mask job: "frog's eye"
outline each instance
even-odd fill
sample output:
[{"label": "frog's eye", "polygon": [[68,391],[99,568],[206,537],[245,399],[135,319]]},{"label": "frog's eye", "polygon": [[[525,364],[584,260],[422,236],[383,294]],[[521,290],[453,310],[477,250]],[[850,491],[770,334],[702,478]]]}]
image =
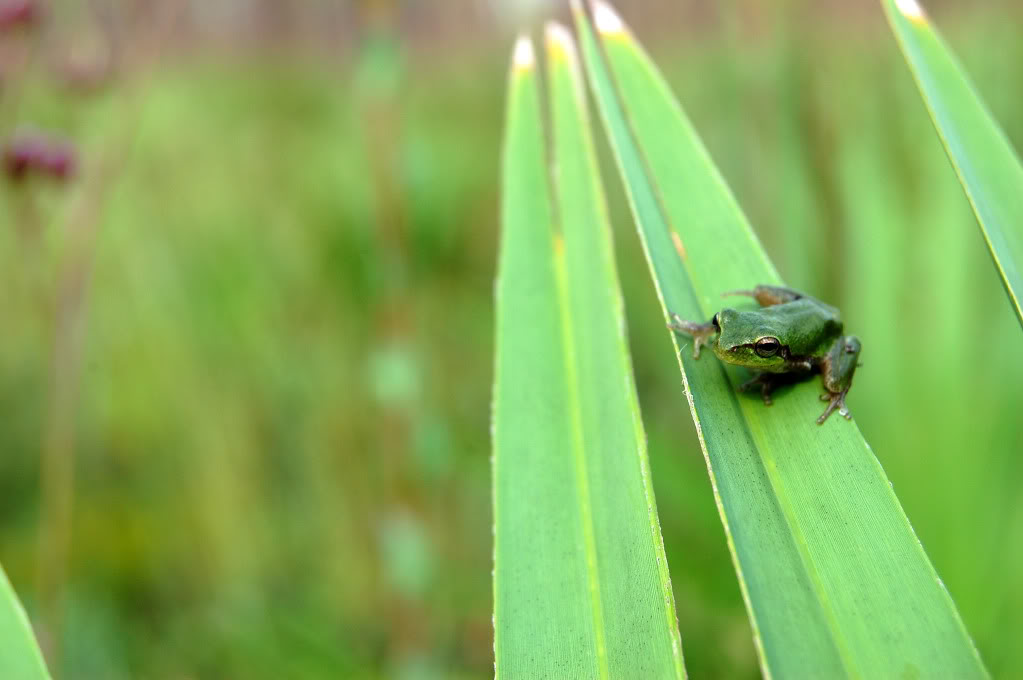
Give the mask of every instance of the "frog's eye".
[{"label": "frog's eye", "polygon": [[777,353],[780,347],[780,343],[778,339],[773,337],[762,337],[755,344],[755,351],[757,355],[765,358],[773,356]]},{"label": "frog's eye", "polygon": [[712,319],[712,323],[716,331],[720,333],[721,330],[719,322],[718,314],[715,314]]}]

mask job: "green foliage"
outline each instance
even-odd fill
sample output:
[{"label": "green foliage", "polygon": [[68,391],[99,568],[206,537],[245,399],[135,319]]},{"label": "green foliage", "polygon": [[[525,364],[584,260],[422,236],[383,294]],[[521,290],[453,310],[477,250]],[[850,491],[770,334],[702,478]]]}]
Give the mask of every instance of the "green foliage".
[{"label": "green foliage", "polygon": [[915,0],[881,0],[891,25],[915,78],[937,131],[967,195],[1017,316],[1023,325],[1023,167],[1011,144],[976,92],[952,54]]},{"label": "green foliage", "polygon": [[499,677],[619,677],[637,673],[650,677],[684,677],[675,610],[652,491],[643,429],[623,330],[624,320],[602,190],[599,183],[582,86],[571,39],[563,28],[553,27],[547,32],[554,195],[549,190],[539,103],[538,72],[530,43],[524,38],[518,43],[509,88],[502,199],[502,235],[497,292],[496,372],[494,393],[495,635],[496,670]]},{"label": "green foliage", "polygon": [[[77,427],[76,495],[61,676],[93,678],[479,678],[493,674],[489,427],[493,362],[493,292],[507,42],[417,36],[403,46],[408,59],[388,118],[373,118],[351,84],[355,65],[335,58],[308,60],[256,54],[162,59],[148,68],[140,135],[104,214],[87,317]],[[995,678],[1023,675],[1023,497],[1019,407],[1023,397],[1023,338],[961,190],[877,5],[815,3],[765,14],[746,2],[719,4],[721,22],[657,3],[630,3],[628,11],[785,280],[833,302],[867,348],[849,403]],[[656,497],[688,672],[695,678],[760,678],[747,618],[692,419],[679,402],[680,376],[647,267],[601,135],[597,135]],[[38,456],[52,334],[26,286],[53,271],[48,251],[35,260],[21,247],[6,189],[0,192],[0,559],[33,620],[39,514]],[[1023,100],[1008,83],[1023,82],[1019,3],[997,0],[983,5],[935,3],[935,17],[1017,149],[1023,141]],[[43,78],[26,90],[19,109],[24,118],[82,141],[84,163],[122,126],[110,94],[70,95]],[[44,186],[45,245],[59,245],[64,228],[62,196]],[[381,177],[390,181],[399,239],[383,241],[377,187]],[[386,166],[371,171],[370,121],[392,139]]]},{"label": "green foliage", "polygon": [[50,676],[46,668],[27,616],[2,568],[0,568],[0,677],[24,680],[49,680]]},{"label": "green foliage", "polygon": [[[947,592],[940,583],[874,455],[854,425],[833,419],[820,428],[813,422],[820,407],[817,384],[803,384],[777,399],[774,408],[765,409],[758,398],[738,396],[734,388],[744,379],[733,367],[722,367],[708,358],[698,361],[676,343],[680,366],[761,653],[765,674],[785,677],[819,673],[830,676],[934,675],[948,673],[961,678],[986,675]],[[595,5],[596,38],[580,8],[576,11],[588,72],[607,128],[663,308],[688,319],[707,319],[720,308],[719,293],[780,280],[694,131],[671,96],[667,86],[608,5]]]}]

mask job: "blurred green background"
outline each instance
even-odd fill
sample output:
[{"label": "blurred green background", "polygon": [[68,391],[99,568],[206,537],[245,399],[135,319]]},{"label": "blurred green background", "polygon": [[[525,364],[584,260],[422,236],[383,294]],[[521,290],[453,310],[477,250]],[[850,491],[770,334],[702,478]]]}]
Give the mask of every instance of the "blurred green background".
[{"label": "blurred green background", "polygon": [[[54,1],[36,24],[1,34],[0,142],[27,124],[73,140],[79,161],[73,181],[0,181],[0,557],[60,678],[452,678],[492,676],[489,418],[499,155],[507,58],[515,31],[566,12],[559,2],[345,2],[253,1],[171,3]],[[664,71],[787,282],[838,305],[865,348],[849,404],[995,677],[1023,676],[1023,338],[967,204],[876,2],[617,2],[617,6]],[[759,674],[748,625],[668,337],[613,167],[601,141],[635,367],[687,665],[692,677],[749,678]],[[1023,9],[1013,0],[977,4],[925,3],[1017,149],[1023,148]]]}]

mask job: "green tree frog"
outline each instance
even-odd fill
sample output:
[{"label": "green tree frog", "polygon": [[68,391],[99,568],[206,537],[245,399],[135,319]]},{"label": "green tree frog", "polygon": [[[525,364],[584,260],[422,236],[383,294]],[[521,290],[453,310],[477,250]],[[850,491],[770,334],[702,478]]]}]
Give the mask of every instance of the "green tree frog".
[{"label": "green tree frog", "polygon": [[694,358],[700,358],[700,347],[708,344],[721,361],[760,371],[753,378],[740,386],[743,391],[759,385],[766,406],[771,404],[771,392],[777,385],[814,374],[819,372],[826,392],[821,399],[830,403],[816,422],[821,425],[835,409],[849,420],[851,415],[845,403],[862,346],[856,337],[843,334],[843,325],[837,309],[807,295],[782,287],[759,285],[751,291],[736,291],[725,295],[749,295],[762,306],[759,310],[743,311],[727,308],[715,314],[711,321],[703,324],[684,320],[672,312],[669,328],[692,337],[694,341]]}]

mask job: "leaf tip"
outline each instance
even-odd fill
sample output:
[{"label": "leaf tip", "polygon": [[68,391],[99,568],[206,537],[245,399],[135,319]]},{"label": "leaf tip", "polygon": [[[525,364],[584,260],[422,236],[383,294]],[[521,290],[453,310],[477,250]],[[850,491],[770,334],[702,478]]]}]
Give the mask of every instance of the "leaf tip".
[{"label": "leaf tip", "polygon": [[536,60],[532,42],[528,36],[523,34],[519,36],[515,44],[512,61],[514,72],[520,72],[529,71],[535,66]]},{"label": "leaf tip", "polygon": [[545,35],[548,53],[553,57],[561,58],[566,60],[570,59],[574,53],[574,42],[571,33],[566,27],[559,23],[555,22],[547,22],[545,29]]},{"label": "leaf tip", "polygon": [[926,23],[926,17],[921,5],[915,0],[895,0],[895,5],[901,14],[914,23]]},{"label": "leaf tip", "polygon": [[617,13],[610,4],[601,0],[597,0],[593,7],[595,28],[602,35],[606,37],[625,35],[626,31],[625,24]]}]

